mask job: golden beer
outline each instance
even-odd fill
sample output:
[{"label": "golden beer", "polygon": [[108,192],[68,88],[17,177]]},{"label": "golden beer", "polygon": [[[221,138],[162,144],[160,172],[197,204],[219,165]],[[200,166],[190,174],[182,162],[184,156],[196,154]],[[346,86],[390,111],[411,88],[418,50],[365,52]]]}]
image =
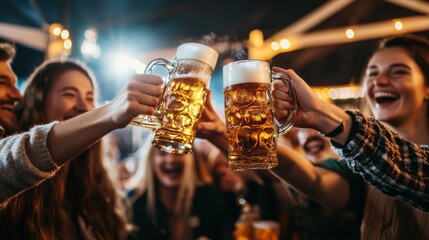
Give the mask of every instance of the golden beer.
[{"label": "golden beer", "polygon": [[272,110],[272,101],[270,92],[271,83],[251,83],[244,83],[228,86],[224,89],[225,115],[227,128],[228,144],[229,142],[228,151],[231,169],[235,170],[252,169],[271,168],[277,165],[277,158],[276,151],[278,132],[278,128],[274,121]]},{"label": "golden beer", "polygon": [[[177,88],[175,83],[169,84],[172,79],[181,79],[185,82],[187,82],[186,78],[204,80],[205,87],[208,88],[211,75],[216,65],[218,54],[216,50],[202,44],[196,43],[185,43],[180,45],[177,49],[174,61],[171,62],[162,58],[158,58],[151,61],[147,66],[145,70],[145,74],[151,74],[155,67],[162,67],[166,69],[169,77],[165,78],[165,84],[170,86],[165,89],[161,99],[155,109],[155,115],[148,115],[140,114],[131,121],[131,124],[148,128],[157,129],[163,127],[160,134],[166,136],[170,133],[165,133],[166,126],[172,126],[178,124],[182,127],[176,126],[170,128],[175,129],[186,129],[185,135],[190,133],[189,127],[183,127],[182,124],[189,125],[195,124],[193,117],[179,114],[176,117],[173,113],[174,121],[171,117],[164,118],[163,105],[169,106],[170,110],[177,103],[179,108],[184,108],[180,105],[190,99],[187,103],[191,104],[193,96],[183,96],[181,91],[176,91],[181,95],[164,94],[172,88]],[[174,145],[171,144],[159,147],[171,153],[184,153],[191,152],[192,149],[188,150],[183,150],[188,148],[189,143],[186,143],[186,146],[182,147],[180,142]],[[185,89],[191,88],[200,89],[196,87],[192,80],[190,80],[190,85],[184,88],[183,92],[189,91]],[[198,106],[190,106],[187,108],[190,112],[200,107]],[[169,99],[168,95],[180,100]],[[171,133],[171,137],[176,138],[175,134]],[[168,123],[161,123],[161,121],[168,121]],[[178,137],[179,141],[184,137]],[[162,138],[161,143],[166,140]],[[170,138],[170,142],[175,141]],[[179,148],[175,151],[176,146]],[[182,86],[182,83],[177,84]]]},{"label": "golden beer", "polygon": [[235,224],[235,228],[234,237],[235,240],[250,240],[252,239],[251,235],[253,230],[251,225],[243,222],[240,222]]},{"label": "golden beer", "polygon": [[191,152],[192,150],[192,145],[195,137],[197,124],[201,116],[207,94],[206,85],[207,80],[201,79],[197,77],[182,77],[180,78],[171,79],[166,86],[159,108],[163,114],[160,119],[161,125],[155,132],[152,143],[162,150],[168,152],[179,154]]},{"label": "golden beer", "polygon": [[271,221],[258,221],[253,223],[253,239],[256,240],[279,240],[279,236],[280,232],[279,225],[277,222]]},{"label": "golden beer", "polygon": [[223,68],[224,96],[225,104],[225,115],[227,128],[229,164],[232,170],[256,169],[268,169],[278,165],[276,151],[278,136],[287,132],[293,125],[297,108],[296,101],[294,101],[294,110],[290,111],[287,119],[282,125],[274,119],[273,110],[273,101],[271,95],[271,85],[272,81],[277,80],[283,81],[287,86],[294,99],[296,99],[296,94],[292,82],[287,75],[277,72],[272,72],[268,62],[256,60],[244,60],[226,64]]}]

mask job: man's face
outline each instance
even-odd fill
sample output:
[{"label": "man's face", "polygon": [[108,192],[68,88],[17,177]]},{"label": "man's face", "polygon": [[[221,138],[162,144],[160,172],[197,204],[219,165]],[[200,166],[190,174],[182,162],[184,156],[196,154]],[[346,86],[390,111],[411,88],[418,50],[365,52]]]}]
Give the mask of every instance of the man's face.
[{"label": "man's face", "polygon": [[17,132],[18,128],[17,119],[13,111],[14,105],[23,98],[16,86],[16,77],[11,68],[9,63],[5,61],[0,61],[0,124],[5,130],[7,134],[11,134]]}]

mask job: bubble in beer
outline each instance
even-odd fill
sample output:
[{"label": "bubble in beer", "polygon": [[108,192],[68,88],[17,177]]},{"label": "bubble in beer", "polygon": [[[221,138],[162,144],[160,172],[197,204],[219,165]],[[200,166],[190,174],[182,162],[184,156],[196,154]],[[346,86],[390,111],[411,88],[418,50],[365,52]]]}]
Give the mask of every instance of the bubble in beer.
[{"label": "bubble in beer", "polygon": [[269,113],[267,110],[267,106],[252,106],[245,110],[244,118],[246,119],[246,123],[252,126],[258,126],[265,123],[267,121],[267,117]]},{"label": "bubble in beer", "polygon": [[200,103],[196,102],[194,102],[190,104],[188,108],[188,113],[193,116],[195,117],[199,117],[200,113],[202,113],[203,107]]},{"label": "bubble in beer", "polygon": [[177,115],[175,119],[175,125],[180,128],[178,129],[183,131],[183,130],[191,125],[192,121],[192,120],[189,116],[185,115],[181,114],[183,115]]},{"label": "bubble in beer", "polygon": [[256,101],[263,102],[261,101],[266,101],[267,99],[271,99],[270,93],[268,88],[264,86],[265,87],[261,87],[256,90],[256,96],[255,94]]},{"label": "bubble in beer", "polygon": [[277,132],[271,127],[266,127],[260,132],[259,137],[259,141],[261,145],[261,147],[264,147],[268,149],[275,149],[276,145]]},{"label": "bubble in beer", "polygon": [[181,95],[176,94],[172,94],[167,98],[168,103],[167,101],[166,107],[168,111],[183,111],[187,104],[187,102],[185,98]]},{"label": "bubble in beer", "polygon": [[255,147],[256,147],[258,140],[258,133],[253,130],[250,126],[243,126],[239,132],[237,134],[237,138],[239,142],[239,146],[246,152],[250,151]]},{"label": "bubble in beer", "polygon": [[226,113],[227,123],[227,127],[230,128],[236,128],[240,126],[241,125],[242,113],[240,108],[235,106],[231,106],[231,107],[227,109],[227,115]]},{"label": "bubble in beer", "polygon": [[247,105],[253,102],[253,93],[250,91],[246,89],[237,89],[235,93],[236,94],[232,95],[233,97],[233,101],[240,105]]}]

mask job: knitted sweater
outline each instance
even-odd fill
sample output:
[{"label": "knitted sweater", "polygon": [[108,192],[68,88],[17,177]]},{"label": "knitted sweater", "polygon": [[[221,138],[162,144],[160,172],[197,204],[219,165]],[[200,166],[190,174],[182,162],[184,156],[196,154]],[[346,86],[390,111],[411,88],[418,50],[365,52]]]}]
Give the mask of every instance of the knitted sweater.
[{"label": "knitted sweater", "polygon": [[33,127],[30,131],[0,139],[0,209],[5,206],[8,200],[23,191],[39,184],[44,180],[53,176],[59,167],[53,160],[47,147],[47,138],[50,131],[56,122],[52,123]]}]

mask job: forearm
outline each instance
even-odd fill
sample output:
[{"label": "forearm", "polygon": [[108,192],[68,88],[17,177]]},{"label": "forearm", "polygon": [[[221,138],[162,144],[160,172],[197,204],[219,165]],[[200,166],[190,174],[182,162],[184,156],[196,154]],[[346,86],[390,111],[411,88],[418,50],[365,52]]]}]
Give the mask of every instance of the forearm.
[{"label": "forearm", "polygon": [[327,103],[323,103],[321,107],[316,109],[317,113],[315,114],[318,116],[314,128],[323,134],[329,133],[338,127],[342,122],[343,126],[343,131],[339,134],[331,139],[340,144],[344,144],[347,140],[351,131],[352,125],[352,118],[343,110],[332,104]]},{"label": "forearm", "polygon": [[37,126],[33,128],[28,132],[16,135],[0,140],[0,203],[4,202],[11,198],[22,191],[38,184],[44,180],[53,176],[59,167],[52,159],[46,145],[48,132],[52,129],[53,122],[52,124]]},{"label": "forearm", "polygon": [[90,111],[68,120],[56,124],[50,132],[48,137],[47,144],[53,159],[59,166],[72,159],[80,153],[85,150],[102,137],[117,127],[110,117],[104,106],[100,107],[100,108]]},{"label": "forearm", "polygon": [[349,199],[349,187],[347,181],[335,172],[323,169],[315,166],[300,153],[293,150],[280,144],[277,149],[279,163],[278,167],[272,169],[275,173],[291,185],[309,198],[325,206],[337,209],[344,207],[347,203]]},{"label": "forearm", "polygon": [[276,174],[293,186],[306,194],[312,190],[313,183],[317,181],[318,177],[311,162],[306,159],[302,154],[288,147],[279,144],[277,147],[278,166],[272,169]]},{"label": "forearm", "polygon": [[348,143],[344,146],[333,143],[337,153],[347,160],[347,163],[352,170],[362,175],[365,180],[386,194],[406,201],[413,205],[426,211],[429,211],[429,192],[428,194],[429,178],[429,146],[419,146],[405,140],[374,119],[367,118],[358,112],[353,112],[353,133]]}]

